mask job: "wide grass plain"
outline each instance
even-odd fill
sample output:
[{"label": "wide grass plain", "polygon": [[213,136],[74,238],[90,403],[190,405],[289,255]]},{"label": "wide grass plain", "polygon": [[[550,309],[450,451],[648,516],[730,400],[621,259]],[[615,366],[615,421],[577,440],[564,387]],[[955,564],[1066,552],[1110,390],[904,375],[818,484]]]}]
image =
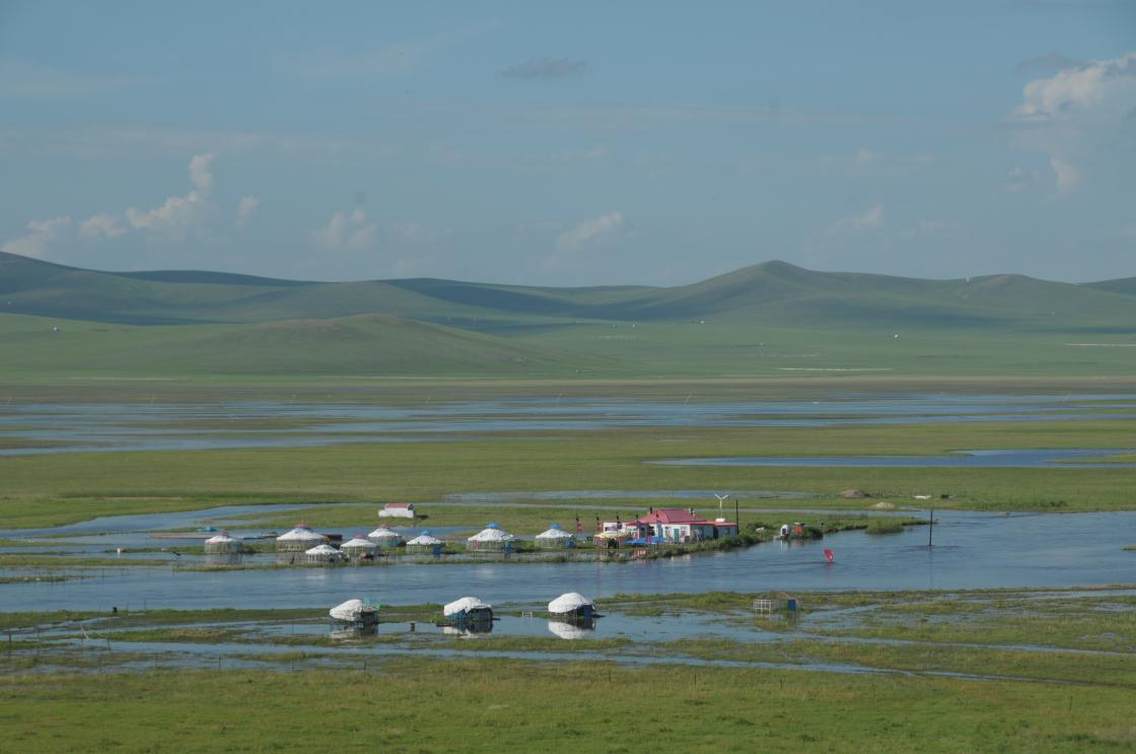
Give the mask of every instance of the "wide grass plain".
[{"label": "wide grass plain", "polygon": [[[203,273],[102,273],[64,268],[0,254],[0,408],[7,403],[212,403],[259,400],[406,406],[521,396],[549,401],[582,396],[681,403],[744,400],[821,400],[835,393],[887,397],[914,393],[1075,395],[1133,393],[1136,299],[1126,283],[1074,286],[1006,275],[944,282],[815,272],[773,262],[679,288],[540,289],[422,280],[331,284],[278,281]],[[1131,596],[1097,610],[1070,594],[1063,609],[1040,608],[1030,595],[808,595],[817,610],[876,607],[862,622],[820,621],[778,645],[695,638],[637,648],[624,641],[562,643],[552,637],[495,637],[495,643],[444,639],[459,656],[360,657],[331,668],[297,650],[269,666],[164,668],[161,652],[118,652],[105,664],[84,649],[45,662],[34,638],[11,644],[0,665],[0,750],[259,751],[335,746],[406,751],[494,750],[659,751],[1125,751],[1134,749]],[[878,501],[983,510],[1062,512],[1135,509],[1136,469],[813,468],[659,466],[649,460],[744,455],[935,455],[968,448],[1132,448],[1136,421],[1093,406],[1079,419],[824,427],[632,428],[460,434],[426,443],[349,443],[318,447],[76,453],[0,457],[0,520],[4,529],[50,526],[118,514],[191,510],[226,504],[302,503],[302,510],[258,517],[264,525],[284,526],[297,516],[327,527],[374,521],[375,503],[393,499],[421,502],[429,525],[461,526],[491,518],[526,531],[559,520],[672,504],[668,490],[734,491],[745,520],[787,503],[745,491],[803,492],[808,507],[852,517]],[[754,595],[629,596],[621,609],[643,613],[693,609],[742,610]],[[222,641],[235,634],[215,627],[172,628],[168,614],[133,628],[152,639]],[[681,654],[707,664],[635,667],[614,662],[636,652],[654,657]],[[568,496],[551,506],[531,492],[625,490],[608,501]],[[509,504],[458,505],[448,495],[511,492]],[[244,430],[299,428],[295,420],[262,419]],[[8,626],[58,622],[55,614],[13,617]],[[804,670],[817,663],[861,666],[857,673]],[[521,658],[492,656],[492,646],[529,654]],[[1030,641],[1053,645],[1045,653],[1012,645]],[[844,499],[847,487],[868,491],[872,499]],[[0,437],[4,450],[19,450],[22,442]]]}]

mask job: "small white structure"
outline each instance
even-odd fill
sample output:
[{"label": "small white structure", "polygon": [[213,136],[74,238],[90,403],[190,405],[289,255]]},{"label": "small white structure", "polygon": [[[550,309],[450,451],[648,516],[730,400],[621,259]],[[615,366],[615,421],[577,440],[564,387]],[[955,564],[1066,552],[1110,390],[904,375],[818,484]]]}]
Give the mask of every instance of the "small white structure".
[{"label": "small white structure", "polygon": [[429,530],[424,530],[419,536],[412,539],[406,543],[406,548],[407,552],[433,552],[435,548],[444,545],[443,541],[431,535]]},{"label": "small white structure", "polygon": [[316,545],[327,542],[326,537],[313,531],[305,526],[301,525],[276,538],[276,552],[304,552]]},{"label": "small white structure", "polygon": [[595,615],[595,606],[592,601],[578,593],[565,593],[548,603],[548,612],[554,618],[566,620],[592,619]]},{"label": "small white structure", "polygon": [[394,548],[400,546],[403,541],[403,537],[398,533],[391,529],[381,526],[367,535],[368,539],[373,542],[381,548]]},{"label": "small white structure", "polygon": [[305,558],[308,563],[334,563],[342,561],[344,557],[339,551],[327,544],[322,544],[304,551]]},{"label": "small white structure", "polygon": [[356,537],[342,544],[340,548],[341,553],[350,558],[359,558],[370,555],[373,556],[378,550],[380,546],[366,538]]},{"label": "small white structure", "polygon": [[350,599],[332,608],[329,613],[330,618],[337,623],[364,626],[378,624],[378,607],[366,605],[361,599]]},{"label": "small white structure", "polygon": [[574,535],[560,528],[558,524],[553,523],[549,529],[537,535],[534,539],[537,547],[551,549],[573,548],[576,544]]},{"label": "small white structure", "polygon": [[492,621],[493,617],[492,606],[483,602],[478,597],[466,596],[447,604],[443,608],[443,616],[452,623],[457,624]]},{"label": "small white structure", "polygon": [[228,554],[239,553],[241,549],[241,541],[232,537],[226,532],[222,532],[205,540],[204,545],[204,552],[207,554]]},{"label": "small white structure", "polygon": [[512,543],[515,539],[514,535],[503,530],[495,523],[490,523],[486,528],[467,539],[467,549],[479,551],[500,551],[511,547]]},{"label": "small white structure", "polygon": [[380,518],[386,518],[390,517],[397,518],[405,518],[414,519],[416,515],[414,503],[388,503],[380,510],[378,514]]}]

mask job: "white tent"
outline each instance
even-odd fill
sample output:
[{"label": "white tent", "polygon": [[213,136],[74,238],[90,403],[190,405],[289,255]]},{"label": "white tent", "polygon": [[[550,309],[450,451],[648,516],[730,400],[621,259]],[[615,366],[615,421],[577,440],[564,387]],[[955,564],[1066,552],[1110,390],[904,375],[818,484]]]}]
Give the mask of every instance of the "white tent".
[{"label": "white tent", "polygon": [[305,526],[299,526],[276,538],[277,551],[305,551],[314,545],[326,541],[326,537],[313,531]]},{"label": "white tent", "polygon": [[594,603],[578,593],[565,593],[548,603],[548,611],[551,615],[590,616],[594,613]]},{"label": "white tent", "polygon": [[350,599],[332,608],[328,613],[333,620],[343,623],[354,623],[372,624],[378,622],[378,611],[376,607],[366,605],[361,599]]},{"label": "white tent", "polygon": [[223,532],[205,540],[204,545],[204,550],[206,554],[221,553],[230,553],[239,552],[241,545],[240,540],[229,536],[227,532]]},{"label": "white tent", "polygon": [[506,545],[516,539],[513,535],[501,529],[495,524],[491,523],[484,529],[467,539],[467,548],[474,550],[497,550],[504,549]]},{"label": "white tent", "polygon": [[341,545],[340,551],[348,555],[359,555],[372,554],[378,550],[380,546],[366,538],[355,537]]},{"label": "white tent", "polygon": [[491,616],[492,606],[483,602],[478,598],[470,596],[466,596],[447,604],[443,608],[443,615],[448,618],[458,618],[472,615],[475,613],[487,613]]},{"label": "white tent", "polygon": [[541,547],[555,548],[572,547],[575,543],[575,539],[574,535],[562,529],[554,523],[549,529],[539,534],[534,538],[537,545]]},{"label": "white tent", "polygon": [[386,527],[380,526],[366,536],[367,538],[381,547],[395,547],[402,543],[403,538],[399,533]]},{"label": "white tent", "polygon": [[321,544],[305,551],[305,556],[308,562],[334,562],[342,559],[343,555],[339,551],[327,544]]},{"label": "white tent", "polygon": [[428,530],[423,532],[419,535],[406,543],[408,552],[427,552],[431,551],[437,546],[443,545],[443,541],[431,535]]}]

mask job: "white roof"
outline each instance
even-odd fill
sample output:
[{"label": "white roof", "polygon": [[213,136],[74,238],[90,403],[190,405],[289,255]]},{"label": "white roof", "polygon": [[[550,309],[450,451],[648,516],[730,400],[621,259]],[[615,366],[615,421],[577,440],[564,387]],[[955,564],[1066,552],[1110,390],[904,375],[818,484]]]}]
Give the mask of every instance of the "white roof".
[{"label": "white roof", "polygon": [[425,533],[407,542],[408,545],[430,545],[441,544],[442,540]]},{"label": "white roof", "polygon": [[578,593],[565,593],[548,603],[548,612],[555,614],[569,613],[581,607],[588,606],[594,606],[592,602]]},{"label": "white roof", "polygon": [[357,599],[350,599],[332,608],[329,612],[330,617],[338,620],[347,621],[351,621],[356,620],[358,614],[364,606],[363,600]]},{"label": "white roof", "polygon": [[567,623],[559,621],[550,620],[548,623],[548,630],[555,635],[562,639],[580,639],[585,637],[589,634],[589,630]]},{"label": "white roof", "polygon": [[322,544],[304,551],[306,555],[338,555],[339,551],[327,544]]},{"label": "white roof", "polygon": [[564,530],[557,527],[558,528],[551,528],[537,535],[536,534],[536,539],[568,539],[573,538],[574,535]]},{"label": "white roof", "polygon": [[466,541],[477,542],[508,541],[515,539],[514,536],[498,528],[493,527],[489,527],[470,537]]},{"label": "white roof", "polygon": [[377,545],[369,540],[357,537],[355,537],[341,545],[341,548],[355,548],[376,549]]},{"label": "white roof", "polygon": [[491,605],[485,603],[476,597],[466,596],[447,604],[443,608],[443,614],[447,617],[464,612],[480,608],[487,608],[491,609]]},{"label": "white roof", "polygon": [[205,544],[218,544],[223,543],[236,542],[237,540],[226,533],[223,532],[205,540]]},{"label": "white roof", "polygon": [[321,541],[326,538],[306,527],[301,526],[293,529],[278,537],[276,541]]},{"label": "white roof", "polygon": [[400,534],[386,527],[380,526],[366,536],[373,539],[386,538],[403,538]]}]

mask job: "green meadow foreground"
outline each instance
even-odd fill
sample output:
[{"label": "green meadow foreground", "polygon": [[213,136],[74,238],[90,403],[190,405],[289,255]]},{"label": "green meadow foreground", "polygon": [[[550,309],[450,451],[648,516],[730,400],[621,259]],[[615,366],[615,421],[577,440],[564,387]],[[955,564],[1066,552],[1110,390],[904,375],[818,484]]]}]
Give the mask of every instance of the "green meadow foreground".
[{"label": "green meadow foreground", "polygon": [[[1131,587],[1083,591],[865,592],[806,594],[800,619],[752,614],[753,594],[627,595],[609,600],[604,612],[665,622],[694,617],[766,638],[650,640],[483,636],[464,639],[406,631],[406,620],[431,621],[439,606],[404,606],[386,610],[377,636],[329,637],[313,610],[169,611],[123,615],[11,614],[3,626],[20,638],[0,656],[0,701],[8,744],[24,750],[63,751],[92,746],[111,751],[263,751],[325,745],[329,735],[390,751],[481,751],[544,748],[601,751],[686,751],[698,747],[744,752],[773,745],[781,751],[969,751],[1060,752],[1136,750],[1136,727],[1129,714],[1136,683],[1135,592]],[[280,624],[316,630],[279,633]]]}]

